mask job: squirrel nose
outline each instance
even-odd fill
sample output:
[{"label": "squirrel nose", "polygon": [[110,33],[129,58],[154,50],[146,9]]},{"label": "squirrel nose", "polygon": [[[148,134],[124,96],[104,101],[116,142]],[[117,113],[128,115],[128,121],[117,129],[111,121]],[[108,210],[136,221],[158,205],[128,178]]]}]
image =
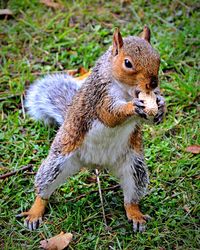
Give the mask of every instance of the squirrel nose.
[{"label": "squirrel nose", "polygon": [[157,77],[153,76],[152,75],[149,85],[150,88],[155,89],[158,85],[158,81]]}]

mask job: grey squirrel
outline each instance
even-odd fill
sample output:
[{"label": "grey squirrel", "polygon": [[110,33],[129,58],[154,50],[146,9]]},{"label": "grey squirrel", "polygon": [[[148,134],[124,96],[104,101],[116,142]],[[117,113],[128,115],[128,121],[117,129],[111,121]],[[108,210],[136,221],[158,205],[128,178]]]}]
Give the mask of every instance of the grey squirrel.
[{"label": "grey squirrel", "polygon": [[143,151],[141,125],[147,122],[148,118],[144,101],[138,98],[140,92],[144,92],[145,94],[154,93],[158,108],[157,114],[153,118],[154,123],[161,123],[165,112],[165,102],[159,91],[158,80],[158,74],[160,63],[159,55],[150,44],[150,30],[146,25],[140,37],[134,36],[123,38],[117,28],[114,33],[112,46],[99,58],[86,81],[78,81],[66,74],[60,74],[50,75],[36,81],[27,91],[26,104],[29,114],[37,120],[42,120],[46,123],[55,123],[60,126],[51,147],[48,155],[39,168],[35,179],[36,199],[30,210],[21,214],[27,216],[24,223],[30,230],[34,230],[40,225],[48,199],[57,187],[64,182],[67,177],[76,173],[83,166],[90,168],[109,169],[120,181],[124,196],[124,206],[128,219],[133,221],[133,231],[144,231],[146,222],[150,216],[142,214],[139,207],[139,201],[145,194],[149,180],[147,168],[145,164]]}]

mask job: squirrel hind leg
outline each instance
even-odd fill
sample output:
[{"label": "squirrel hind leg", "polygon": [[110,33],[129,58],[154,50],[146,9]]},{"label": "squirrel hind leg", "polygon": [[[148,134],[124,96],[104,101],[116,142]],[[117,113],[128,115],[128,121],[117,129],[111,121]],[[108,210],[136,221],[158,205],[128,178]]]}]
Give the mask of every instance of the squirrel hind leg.
[{"label": "squirrel hind leg", "polygon": [[44,214],[47,201],[51,195],[66,179],[66,178],[79,171],[81,167],[81,163],[78,157],[75,153],[71,152],[67,154],[63,155],[61,152],[60,142],[61,138],[60,139],[61,134],[58,132],[56,137],[53,143],[48,156],[43,162],[37,172],[35,179],[35,185],[37,193],[37,196],[34,203],[29,211],[23,213],[19,216],[27,216],[24,225],[31,230],[35,230],[41,223],[43,214]]},{"label": "squirrel hind leg", "polygon": [[120,180],[124,195],[124,206],[126,211],[127,219],[133,223],[133,232],[138,232],[136,231],[142,232],[145,230],[146,222],[150,217],[148,215],[144,215],[140,210],[138,205],[141,198],[145,195],[148,183],[149,182],[147,169],[143,159],[143,155],[135,152],[132,149],[129,154],[126,155],[126,161],[123,162],[120,168]]}]

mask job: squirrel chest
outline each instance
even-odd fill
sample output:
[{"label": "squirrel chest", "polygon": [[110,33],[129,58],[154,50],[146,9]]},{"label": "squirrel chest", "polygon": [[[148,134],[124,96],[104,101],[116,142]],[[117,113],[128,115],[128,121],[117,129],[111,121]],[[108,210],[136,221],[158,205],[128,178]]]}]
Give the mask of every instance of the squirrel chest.
[{"label": "squirrel chest", "polygon": [[120,125],[113,128],[106,127],[105,125],[98,120],[94,121],[91,129],[85,137],[83,144],[79,150],[79,154],[80,159],[84,164],[89,166],[87,167],[98,166],[111,168],[115,165],[122,160],[125,154],[129,148],[129,141],[130,135],[135,129],[137,124],[134,120],[130,118],[129,120]]}]

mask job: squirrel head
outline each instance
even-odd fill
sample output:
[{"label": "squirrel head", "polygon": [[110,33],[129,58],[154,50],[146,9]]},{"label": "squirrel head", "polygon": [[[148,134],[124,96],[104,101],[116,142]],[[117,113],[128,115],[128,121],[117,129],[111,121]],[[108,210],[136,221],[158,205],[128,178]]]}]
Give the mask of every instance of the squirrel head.
[{"label": "squirrel head", "polygon": [[113,35],[112,54],[112,73],[114,78],[119,82],[123,84],[127,85],[131,87],[136,87],[141,90],[146,92],[150,91],[154,89],[158,86],[158,74],[160,63],[160,59],[159,55],[153,48],[150,43],[150,36],[151,36],[149,28],[145,26],[142,33],[140,37],[132,36],[123,39],[118,28],[117,27]]}]

